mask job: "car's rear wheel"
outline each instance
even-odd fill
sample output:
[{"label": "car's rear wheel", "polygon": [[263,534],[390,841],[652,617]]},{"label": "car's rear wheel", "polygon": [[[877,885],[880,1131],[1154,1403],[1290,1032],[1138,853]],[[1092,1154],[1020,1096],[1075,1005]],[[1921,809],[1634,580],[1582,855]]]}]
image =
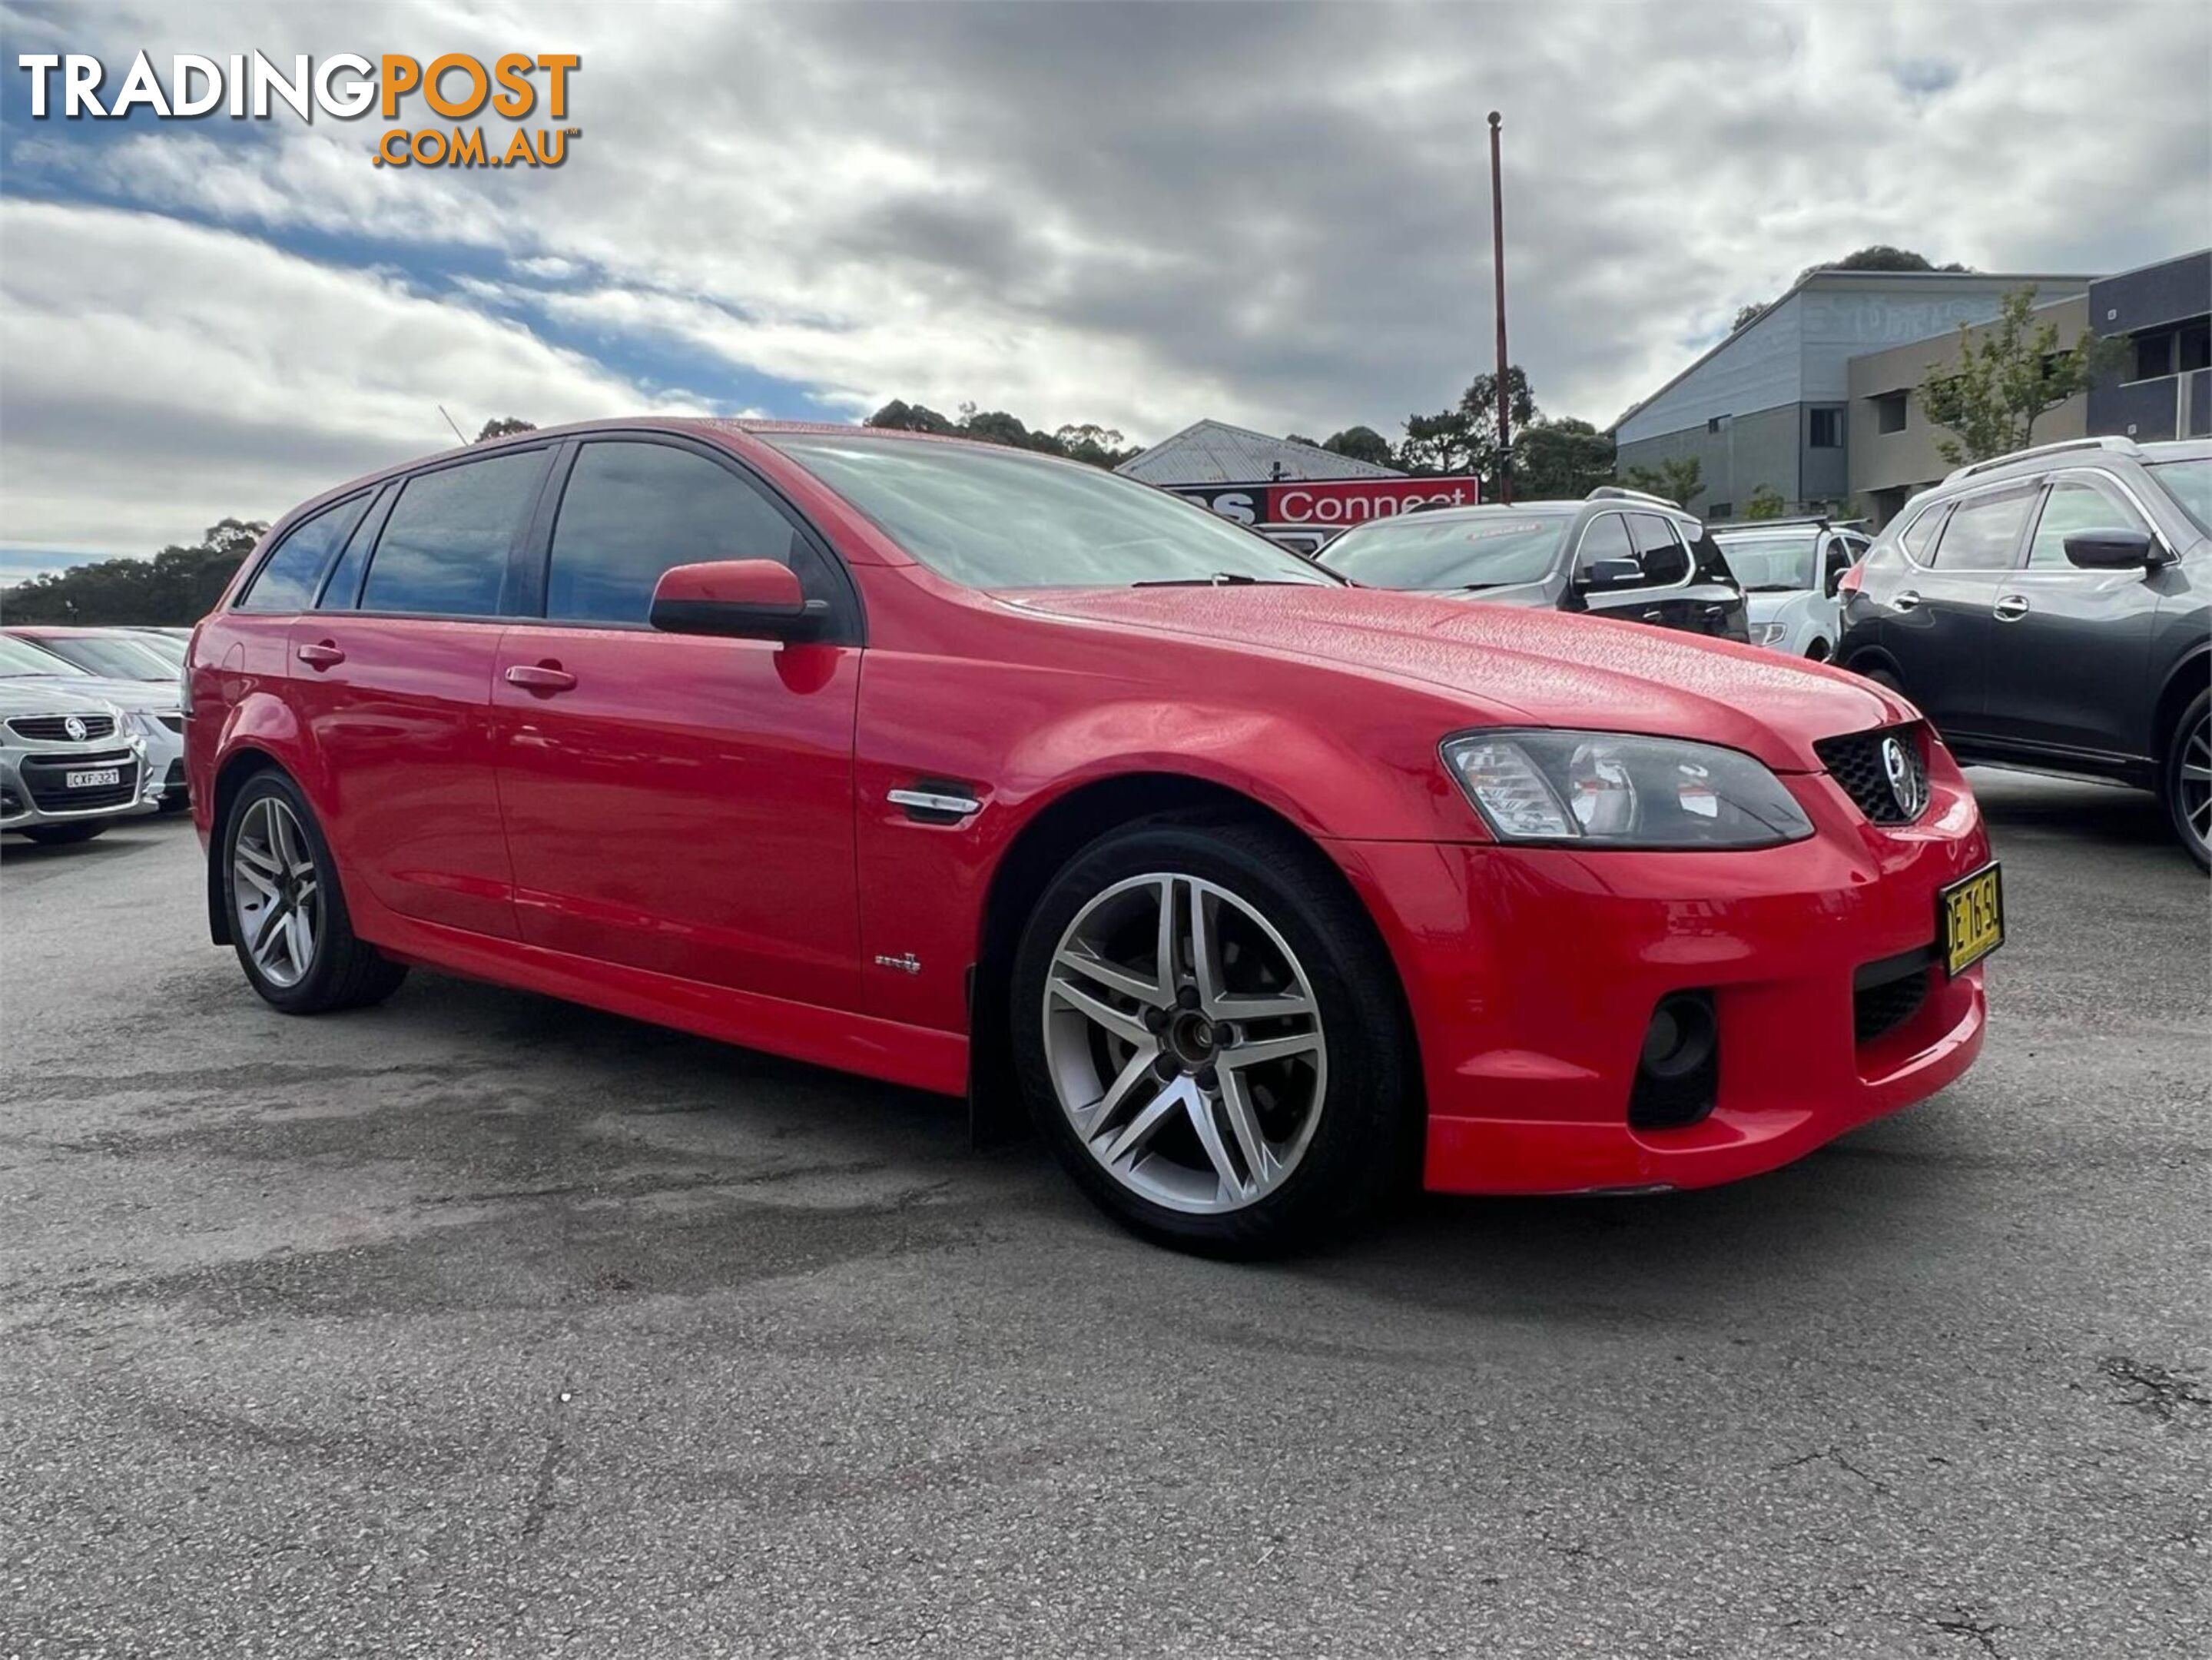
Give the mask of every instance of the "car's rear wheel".
[{"label": "car's rear wheel", "polygon": [[83,842],[100,836],[111,827],[112,821],[44,824],[26,827],[19,832],[33,842],[48,845],[61,845]]},{"label": "car's rear wheel", "polygon": [[2162,791],[2179,839],[2201,867],[2212,872],[2212,694],[2201,694],[2183,714],[2167,745]]},{"label": "car's rear wheel", "polygon": [[222,848],[230,929],[240,962],[254,989],[273,1006],[289,1013],[312,1013],[372,1004],[388,997],[405,977],[406,970],[354,935],[331,854],[302,793],[283,774],[266,770],[250,778],[230,805]]},{"label": "car's rear wheel", "polygon": [[1152,1240],[1220,1256],[1255,1256],[1311,1246],[1359,1215],[1402,1171],[1417,1110],[1409,1095],[1410,1052],[1393,966],[1364,910],[1317,853],[1288,832],[1243,822],[1151,819],[1113,833],[1081,852],[1049,885],[1029,921],[1014,966],[1012,1026],[1018,1076],[1039,1129],[1080,1187],[1111,1216]]}]

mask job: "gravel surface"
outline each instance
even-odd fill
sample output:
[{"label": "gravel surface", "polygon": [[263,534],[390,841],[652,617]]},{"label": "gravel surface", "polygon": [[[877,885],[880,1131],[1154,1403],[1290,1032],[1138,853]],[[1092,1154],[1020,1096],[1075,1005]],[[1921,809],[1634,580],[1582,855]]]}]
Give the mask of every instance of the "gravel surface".
[{"label": "gravel surface", "polygon": [[1261,1655],[2166,1657],[2212,1652],[2212,900],[2144,797],[1980,772],[2006,872],[2013,939],[1991,967],[1994,1029],[1979,1067],[1952,1090],[1775,1176],[1706,1194],[1588,1201],[1424,1201],[1339,1254],[1262,1269],[1212,1265],[1139,1246],[1100,1219],[1030,1144],[971,1153],[961,1106],[697,1041],[543,1000],[418,972],[384,1009],[310,1021],[270,1012],[205,935],[197,843],[183,823],[139,824],[77,849],[7,843],[0,867],[6,1055],[0,1150],[0,1655]]}]

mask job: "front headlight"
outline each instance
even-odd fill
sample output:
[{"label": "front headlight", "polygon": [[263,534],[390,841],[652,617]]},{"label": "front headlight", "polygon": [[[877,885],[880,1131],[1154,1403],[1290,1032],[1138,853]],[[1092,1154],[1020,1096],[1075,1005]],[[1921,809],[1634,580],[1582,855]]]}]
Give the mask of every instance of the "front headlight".
[{"label": "front headlight", "polygon": [[1789,624],[1785,622],[1771,622],[1759,626],[1755,635],[1756,643],[1764,647],[1779,647],[1789,634]]},{"label": "front headlight", "polygon": [[1811,836],[1813,824],[1767,767],[1740,751],[1680,739],[1548,729],[1474,733],[1447,740],[1441,748],[1446,768],[1501,842],[1651,848],[1747,848],[1777,845]]}]

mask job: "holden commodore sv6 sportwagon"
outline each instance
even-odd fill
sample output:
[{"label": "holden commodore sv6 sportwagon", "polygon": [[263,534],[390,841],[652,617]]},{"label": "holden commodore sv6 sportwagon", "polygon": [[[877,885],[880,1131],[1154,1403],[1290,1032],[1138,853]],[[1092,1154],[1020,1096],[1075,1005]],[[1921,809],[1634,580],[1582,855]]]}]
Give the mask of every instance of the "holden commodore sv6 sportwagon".
[{"label": "holden commodore sv6 sportwagon", "polygon": [[1765,1171],[1957,1078],[1984,1041],[1983,957],[2002,937],[2001,894],[1977,807],[1953,760],[1910,704],[1873,682],[1741,647],[1620,623],[1356,588],[1188,502],[1087,466],[953,441],[832,429],[645,419],[541,432],[398,468],[318,497],[281,521],[194,637],[188,670],[191,801],[209,853],[210,924],[271,1005],[303,1014],[378,1000],[419,963],[985,1104],[1021,1098],[1073,1177],[1109,1213],[1153,1239],[1233,1255],[1296,1246],[1339,1226],[1418,1164],[1430,1188],[1474,1194],[1696,1187]]}]

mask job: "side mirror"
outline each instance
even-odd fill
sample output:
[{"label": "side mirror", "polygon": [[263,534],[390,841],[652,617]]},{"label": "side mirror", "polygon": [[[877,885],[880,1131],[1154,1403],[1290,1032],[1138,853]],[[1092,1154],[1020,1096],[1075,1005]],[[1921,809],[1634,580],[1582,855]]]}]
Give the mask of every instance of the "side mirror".
[{"label": "side mirror", "polygon": [[2154,568],[2167,562],[2164,548],[2146,531],[2112,529],[2075,533],[2064,538],[2063,548],[2069,562],[2080,569],[2111,570]]},{"label": "side mirror", "polygon": [[1577,579],[1577,586],[1586,589],[1607,589],[1640,584],[1644,578],[1643,569],[1635,559],[1625,557],[1600,557],[1592,560],[1583,567]]},{"label": "side mirror", "polygon": [[1844,575],[1850,567],[1848,561],[1833,561],[1826,566],[1822,588],[1824,598],[1833,599],[1838,596]]},{"label": "side mirror", "polygon": [[798,641],[813,638],[827,619],[828,602],[805,599],[798,575],[789,567],[774,560],[750,559],[704,562],[672,567],[661,575],[653,593],[647,620],[655,629],[675,633]]}]

